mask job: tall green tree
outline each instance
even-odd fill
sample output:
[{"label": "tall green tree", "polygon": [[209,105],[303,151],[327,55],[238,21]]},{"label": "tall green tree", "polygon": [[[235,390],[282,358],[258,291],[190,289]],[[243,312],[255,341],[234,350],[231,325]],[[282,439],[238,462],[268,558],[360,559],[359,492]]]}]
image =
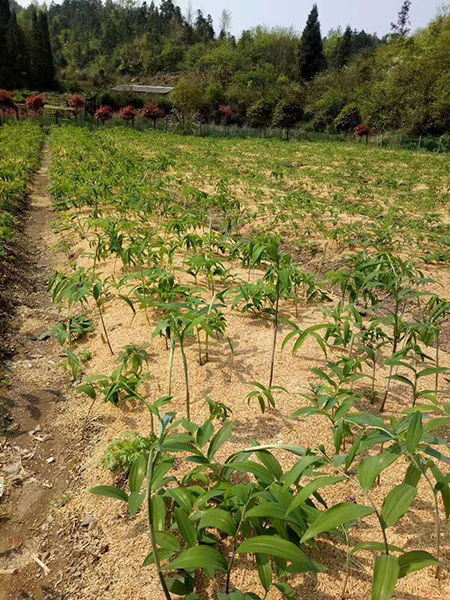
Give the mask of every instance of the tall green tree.
[{"label": "tall green tree", "polygon": [[347,26],[343,35],[338,44],[337,50],[336,63],[337,68],[341,68],[348,64],[352,54],[352,39],[353,35],[350,26]]},{"label": "tall green tree", "polygon": [[7,40],[9,24],[11,13],[9,4],[9,0],[0,0],[0,78],[0,87],[9,87],[8,82],[10,74],[10,58],[7,47]]},{"label": "tall green tree", "polygon": [[34,87],[40,90],[54,89],[56,84],[55,79],[55,71],[49,33],[47,12],[42,10],[38,12],[33,6],[32,11],[32,20],[30,58],[31,64],[31,80]]},{"label": "tall green tree", "polygon": [[318,9],[315,3],[308,17],[307,22],[302,34],[300,45],[300,57],[299,66],[300,76],[307,81],[311,79],[326,67],[326,62],[324,52],[319,19],[318,18]]},{"label": "tall green tree", "polygon": [[10,77],[8,87],[11,88],[25,87],[27,83],[29,75],[29,68],[28,55],[24,35],[17,22],[16,14],[13,10],[10,16],[6,40],[6,51],[9,58],[10,70]]}]

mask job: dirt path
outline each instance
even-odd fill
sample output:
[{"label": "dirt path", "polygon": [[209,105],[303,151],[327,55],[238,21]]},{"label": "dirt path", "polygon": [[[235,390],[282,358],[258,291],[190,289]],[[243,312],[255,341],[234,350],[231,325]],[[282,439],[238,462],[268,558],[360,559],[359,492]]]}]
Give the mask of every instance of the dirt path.
[{"label": "dirt path", "polygon": [[4,417],[0,423],[0,480],[3,490],[0,509],[0,599],[25,599],[58,598],[62,597],[49,589],[46,582],[46,566],[54,560],[51,535],[50,511],[64,494],[69,478],[66,466],[68,442],[55,428],[55,417],[65,408],[64,375],[58,366],[61,350],[52,339],[40,340],[40,336],[54,324],[56,313],[46,289],[48,279],[54,268],[55,254],[51,248],[52,238],[50,231],[51,214],[51,202],[47,192],[48,182],[49,149],[46,144],[43,149],[41,170],[34,177],[30,207],[20,236],[18,254],[8,292],[10,306],[14,307],[5,343],[12,358],[5,364],[11,385],[0,388],[0,411]]}]

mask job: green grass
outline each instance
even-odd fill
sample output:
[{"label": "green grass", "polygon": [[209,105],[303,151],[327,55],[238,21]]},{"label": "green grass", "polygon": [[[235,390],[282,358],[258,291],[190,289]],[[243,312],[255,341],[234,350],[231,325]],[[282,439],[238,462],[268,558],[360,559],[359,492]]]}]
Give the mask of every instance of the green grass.
[{"label": "green grass", "polygon": [[[72,175],[74,184],[83,168],[83,161],[101,161],[102,177],[118,200],[128,202],[137,193],[143,202],[157,194],[179,200],[183,206],[189,205],[198,193],[225,194],[230,202],[238,202],[252,233],[279,232],[291,248],[304,256],[324,253],[330,248],[338,251],[370,247],[406,253],[417,258],[444,263],[450,258],[450,242],[446,220],[447,216],[449,156],[420,153],[358,145],[302,142],[291,144],[275,140],[243,140],[188,137],[151,131],[138,132],[125,128],[104,129],[93,132],[68,126],[54,130],[54,139],[66,140],[64,165],[70,165],[70,174],[64,180],[63,187],[69,186]],[[123,164],[131,176],[124,179]],[[83,141],[79,146],[71,144],[73,139]],[[103,158],[98,153],[99,148],[104,148]],[[80,159],[75,168],[71,162]]]},{"label": "green grass", "polygon": [[15,225],[22,203],[29,189],[30,175],[39,167],[40,151],[43,138],[43,133],[40,127],[36,123],[26,121],[17,123],[7,124],[0,128],[0,257],[5,257],[7,253],[6,243],[12,239]]}]

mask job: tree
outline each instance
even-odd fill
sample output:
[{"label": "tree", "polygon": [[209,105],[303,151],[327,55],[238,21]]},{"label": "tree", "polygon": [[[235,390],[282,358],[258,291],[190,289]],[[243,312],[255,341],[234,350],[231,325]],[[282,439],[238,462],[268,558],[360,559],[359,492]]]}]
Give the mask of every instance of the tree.
[{"label": "tree", "polygon": [[198,40],[204,42],[214,40],[215,34],[212,21],[212,17],[208,14],[205,19],[201,10],[197,10],[197,15],[195,23],[195,32]]},{"label": "tree", "polygon": [[6,41],[6,54],[8,57],[10,67],[9,88],[25,87],[29,72],[29,68],[27,51],[23,33],[17,22],[16,14],[13,10],[10,16]]},{"label": "tree", "polygon": [[10,58],[7,46],[9,24],[11,13],[9,4],[9,0],[0,0],[0,52],[1,56],[0,65],[0,87],[10,87],[9,83],[10,67]]},{"label": "tree", "polygon": [[34,86],[39,89],[53,89],[55,86],[55,71],[49,33],[47,12],[42,10],[38,13],[33,5],[32,9],[31,54],[30,58],[31,62],[32,75],[31,79]]},{"label": "tree", "polygon": [[397,23],[391,23],[391,35],[398,37],[406,37],[410,30],[410,20],[409,13],[411,4],[411,0],[404,0],[398,15]]},{"label": "tree", "polygon": [[289,131],[303,118],[303,109],[299,102],[282,100],[276,105],[272,123],[274,127],[278,127],[282,129],[286,129],[286,138],[289,139]]},{"label": "tree", "polygon": [[321,71],[325,68],[326,64],[320,27],[320,23],[318,19],[318,9],[315,3],[309,15],[305,28],[302,34],[300,45],[300,61],[299,68],[301,77],[307,81],[312,79]]},{"label": "tree", "polygon": [[361,116],[357,105],[353,104],[349,104],[343,108],[339,114],[336,118],[333,124],[335,129],[339,132],[346,133],[351,130],[358,126],[361,122]]},{"label": "tree", "polygon": [[251,127],[261,128],[265,128],[270,125],[272,119],[273,113],[273,105],[269,102],[262,100],[258,101],[249,108],[247,112],[247,118],[248,122]]},{"label": "tree", "polygon": [[347,26],[343,35],[338,44],[336,56],[336,67],[341,68],[345,66],[349,61],[351,57],[352,53],[352,31],[350,27],[351,26]]}]

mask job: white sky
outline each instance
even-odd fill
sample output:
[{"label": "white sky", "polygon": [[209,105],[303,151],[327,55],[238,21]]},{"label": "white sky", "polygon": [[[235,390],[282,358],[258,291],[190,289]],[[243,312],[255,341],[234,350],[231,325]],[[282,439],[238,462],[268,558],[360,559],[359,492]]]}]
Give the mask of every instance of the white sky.
[{"label": "white sky", "polygon": [[[232,20],[231,29],[234,34],[238,34],[243,30],[259,25],[293,27],[299,31],[303,29],[308,14],[313,4],[313,0],[190,0],[173,0],[185,11],[190,2],[194,10],[201,8],[204,13],[210,13],[214,19],[216,29],[218,31],[220,16],[224,8],[231,12]],[[319,14],[323,34],[327,33],[329,29],[350,24],[353,28],[364,29],[368,32],[383,35],[390,31],[390,22],[395,20],[403,0],[316,0],[319,10]],[[410,12],[413,29],[425,26],[432,20],[443,4],[442,0],[412,0]],[[18,0],[19,4],[26,6],[30,4],[32,0]]]}]

